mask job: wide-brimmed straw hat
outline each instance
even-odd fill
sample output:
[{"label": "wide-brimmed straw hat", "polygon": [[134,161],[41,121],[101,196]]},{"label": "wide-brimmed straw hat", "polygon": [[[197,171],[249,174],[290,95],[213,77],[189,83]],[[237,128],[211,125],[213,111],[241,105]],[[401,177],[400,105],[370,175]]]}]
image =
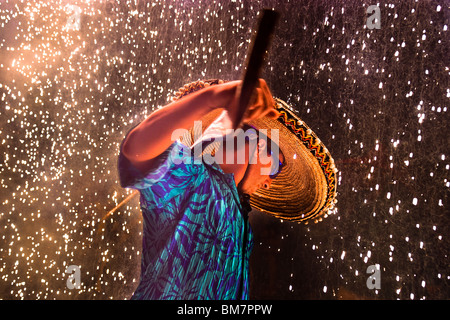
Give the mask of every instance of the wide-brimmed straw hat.
[{"label": "wide-brimmed straw hat", "polygon": [[[312,220],[316,222],[320,221],[329,214],[333,212],[336,199],[337,170],[333,159],[328,150],[313,131],[295,114],[292,107],[280,99],[274,98],[276,102],[276,108],[280,115],[276,120],[266,117],[250,121],[250,125],[257,129],[267,129],[265,132],[270,139],[273,132],[277,132],[279,140],[279,147],[285,158],[282,170],[278,176],[272,181],[269,189],[259,189],[250,196],[250,203],[253,208],[284,220],[303,222],[307,223]],[[205,130],[220,114],[222,110],[215,110],[200,119],[203,128],[191,128],[188,133],[182,137],[181,141],[190,147],[195,142],[194,138],[202,134],[194,131]],[[175,100],[208,86],[223,82],[222,80],[202,80],[185,85],[177,92]]]}]

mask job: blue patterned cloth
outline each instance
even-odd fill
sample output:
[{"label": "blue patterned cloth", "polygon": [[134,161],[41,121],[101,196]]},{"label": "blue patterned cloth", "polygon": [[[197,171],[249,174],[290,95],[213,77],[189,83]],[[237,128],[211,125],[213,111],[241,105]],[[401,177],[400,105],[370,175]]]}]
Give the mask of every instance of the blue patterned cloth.
[{"label": "blue patterned cloth", "polygon": [[[193,157],[190,153],[182,152],[186,147],[175,141],[168,150],[158,157],[157,163],[149,172],[141,173],[120,153],[119,158],[119,174],[122,187],[139,189],[143,223],[143,241],[140,282],[131,299],[183,299],[187,300],[208,299],[220,300],[231,299],[248,299],[248,265],[253,242],[253,236],[246,215],[250,209],[246,206],[242,206],[232,174],[225,174],[217,164],[210,165]],[[246,224],[248,230],[246,236],[243,229]]]}]

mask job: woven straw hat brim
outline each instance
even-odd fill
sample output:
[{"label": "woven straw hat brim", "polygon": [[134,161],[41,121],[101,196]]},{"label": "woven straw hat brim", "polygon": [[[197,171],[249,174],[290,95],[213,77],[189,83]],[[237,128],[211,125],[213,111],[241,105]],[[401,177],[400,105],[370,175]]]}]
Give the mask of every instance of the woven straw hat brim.
[{"label": "woven straw hat brim", "polygon": [[285,164],[280,174],[273,180],[269,189],[258,189],[250,198],[251,206],[281,219],[293,221],[307,221],[311,220],[318,221],[333,208],[336,191],[336,169],[332,158],[327,149],[316,135],[292,110],[286,102],[276,98],[277,108],[281,115],[277,120],[265,117],[249,123],[259,129],[266,128],[272,128],[268,132],[269,139],[273,129],[278,129],[279,139],[279,147],[285,158]]},{"label": "woven straw hat brim", "polygon": [[[277,108],[281,115],[277,120],[264,117],[248,123],[257,129],[267,129],[265,132],[269,138],[277,131],[279,139],[279,147],[285,158],[285,164],[280,174],[272,181],[269,189],[259,189],[250,196],[250,204],[254,208],[284,220],[307,222],[311,220],[318,221],[333,208],[336,194],[336,170],[333,159],[324,145],[304,122],[294,113],[286,102],[276,98]],[[180,140],[190,147],[194,142],[194,137],[199,137],[204,130],[217,118],[222,110],[215,110],[201,119],[202,128],[197,127],[189,129],[189,134],[184,135]],[[211,154],[216,146],[212,144],[204,151]]]}]

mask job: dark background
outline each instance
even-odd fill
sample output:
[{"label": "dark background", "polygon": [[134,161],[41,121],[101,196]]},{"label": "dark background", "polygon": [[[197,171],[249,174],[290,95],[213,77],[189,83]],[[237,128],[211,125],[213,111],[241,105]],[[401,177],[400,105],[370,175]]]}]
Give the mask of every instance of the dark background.
[{"label": "dark background", "polygon": [[[255,239],[251,263],[251,299],[449,299],[449,209],[450,165],[448,120],[449,90],[449,7],[446,1],[236,1],[131,1],[34,1],[30,2],[4,1],[0,2],[0,142],[0,299],[128,299],[136,287],[140,272],[141,220],[138,198],[133,198],[104,219],[131,191],[120,188],[116,168],[119,145],[127,132],[155,109],[166,104],[173,92],[185,83],[204,78],[240,79],[252,30],[261,8],[275,8],[281,15],[263,74],[274,95],[290,103],[330,150],[339,169],[337,212],[316,224],[303,225],[281,221],[255,211],[250,217]],[[381,12],[381,29],[368,29],[366,25],[368,6],[377,2]],[[366,287],[367,267],[380,264],[381,288],[375,291]],[[81,266],[81,289],[67,289],[68,265]],[[64,29],[73,11],[63,9],[67,3],[81,8],[80,30]]]}]

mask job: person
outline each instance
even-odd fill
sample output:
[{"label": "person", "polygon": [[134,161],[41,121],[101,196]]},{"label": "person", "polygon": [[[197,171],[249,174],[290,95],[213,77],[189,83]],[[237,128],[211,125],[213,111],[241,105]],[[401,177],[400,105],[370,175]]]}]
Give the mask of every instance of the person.
[{"label": "person", "polygon": [[[270,191],[273,182],[282,174],[287,163],[295,163],[299,161],[286,158],[285,152],[294,159],[288,148],[283,150],[274,141],[279,142],[278,128],[271,135],[260,129],[264,126],[260,122],[271,122],[269,126],[276,127],[281,114],[287,111],[273,98],[267,83],[260,78],[241,124],[233,122],[238,106],[238,93],[242,81],[207,80],[194,82],[183,87],[174,101],[154,112],[127,134],[121,145],[118,164],[121,187],[139,189],[141,196],[140,200],[143,219],[143,236],[140,281],[131,299],[181,299],[185,300],[208,299],[249,299],[249,259],[253,243],[253,235],[248,220],[248,214],[253,207],[271,213],[289,215],[290,206],[298,206],[291,220],[321,216],[330,206],[330,183],[324,178],[323,167],[303,168],[304,172],[316,180],[316,185],[306,182],[310,188],[304,198],[312,198],[305,205],[289,198],[273,203]],[[297,150],[304,163],[308,155],[302,155],[300,149],[306,148],[298,143],[292,150]],[[195,134],[196,124],[199,119],[201,125],[200,134]],[[286,129],[287,117],[281,127]],[[292,195],[292,190],[287,186],[287,193]],[[282,131],[281,136],[293,134]],[[279,185],[274,192],[280,193]],[[232,131],[238,127],[246,129]],[[331,198],[335,195],[332,187]]]}]

